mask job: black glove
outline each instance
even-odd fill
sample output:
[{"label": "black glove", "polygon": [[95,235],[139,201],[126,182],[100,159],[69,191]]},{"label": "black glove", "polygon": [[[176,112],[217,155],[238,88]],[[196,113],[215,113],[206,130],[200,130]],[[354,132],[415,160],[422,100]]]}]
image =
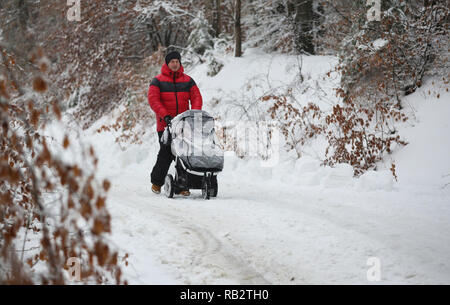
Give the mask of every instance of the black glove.
[{"label": "black glove", "polygon": [[171,125],[171,123],[172,117],[169,115],[168,115],[164,117],[164,121],[166,122],[167,126]]}]

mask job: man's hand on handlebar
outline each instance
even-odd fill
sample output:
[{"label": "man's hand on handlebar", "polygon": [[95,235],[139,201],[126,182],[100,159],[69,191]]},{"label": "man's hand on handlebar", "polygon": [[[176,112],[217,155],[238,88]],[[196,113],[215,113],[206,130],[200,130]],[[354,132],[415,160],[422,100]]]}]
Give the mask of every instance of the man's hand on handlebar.
[{"label": "man's hand on handlebar", "polygon": [[164,121],[166,122],[167,126],[170,126],[171,124],[172,117],[169,115],[168,115],[164,117]]}]

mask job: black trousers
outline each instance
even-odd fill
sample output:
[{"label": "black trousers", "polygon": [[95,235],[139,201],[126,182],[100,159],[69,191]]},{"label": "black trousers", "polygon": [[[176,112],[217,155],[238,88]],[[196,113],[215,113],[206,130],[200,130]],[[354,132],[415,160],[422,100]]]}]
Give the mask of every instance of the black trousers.
[{"label": "black trousers", "polygon": [[152,184],[154,184],[158,186],[162,186],[164,184],[165,178],[170,167],[171,163],[174,159],[173,154],[172,156],[170,145],[166,146],[162,145],[160,141],[163,133],[161,130],[158,134],[160,149],[158,153],[156,163],[153,168],[151,175],[151,180]]}]

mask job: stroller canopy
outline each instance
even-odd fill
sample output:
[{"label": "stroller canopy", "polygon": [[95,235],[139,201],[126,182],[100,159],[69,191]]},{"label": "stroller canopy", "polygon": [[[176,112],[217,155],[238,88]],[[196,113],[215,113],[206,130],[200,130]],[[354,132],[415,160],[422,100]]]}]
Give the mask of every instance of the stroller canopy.
[{"label": "stroller canopy", "polygon": [[223,151],[218,147],[218,143],[214,127],[214,118],[205,111],[199,110],[189,110],[180,114],[173,119],[170,131],[172,136],[171,149],[173,155],[179,157],[184,163],[188,169],[196,171],[222,171],[224,160]]}]

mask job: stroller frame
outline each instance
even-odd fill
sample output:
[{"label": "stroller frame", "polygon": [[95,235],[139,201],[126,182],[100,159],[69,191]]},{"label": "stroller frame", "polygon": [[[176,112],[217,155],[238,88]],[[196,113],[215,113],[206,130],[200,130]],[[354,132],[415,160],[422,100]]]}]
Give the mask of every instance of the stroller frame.
[{"label": "stroller frame", "polygon": [[[193,189],[202,189],[202,197],[205,199],[210,199],[210,197],[216,197],[218,192],[217,174],[223,170],[223,158],[221,163],[217,159],[211,164],[199,162],[192,162],[191,156],[187,155],[180,156],[172,150],[172,155],[175,161],[175,177],[168,173],[165,178],[164,188],[164,192],[168,198],[173,198],[175,194],[179,194],[183,191]],[[164,145],[171,145],[174,140],[172,136],[172,127],[173,122],[169,122],[164,132],[163,140],[160,142]],[[178,120],[177,125],[181,120],[192,119],[193,114],[195,116],[198,110],[190,110],[190,113],[184,112]],[[207,113],[200,110],[202,116],[206,114],[207,118],[214,119]],[[177,120],[176,116],[173,121]],[[181,130],[182,133],[184,126]]]},{"label": "stroller frame", "polygon": [[164,192],[168,198],[173,198],[175,194],[179,194],[181,191],[193,189],[202,189],[202,198],[208,200],[212,197],[217,197],[218,190],[217,175],[218,171],[213,169],[197,171],[188,169],[185,165],[182,159],[177,156],[175,158],[175,164],[176,173],[174,178],[170,173],[166,175],[164,186]]}]

